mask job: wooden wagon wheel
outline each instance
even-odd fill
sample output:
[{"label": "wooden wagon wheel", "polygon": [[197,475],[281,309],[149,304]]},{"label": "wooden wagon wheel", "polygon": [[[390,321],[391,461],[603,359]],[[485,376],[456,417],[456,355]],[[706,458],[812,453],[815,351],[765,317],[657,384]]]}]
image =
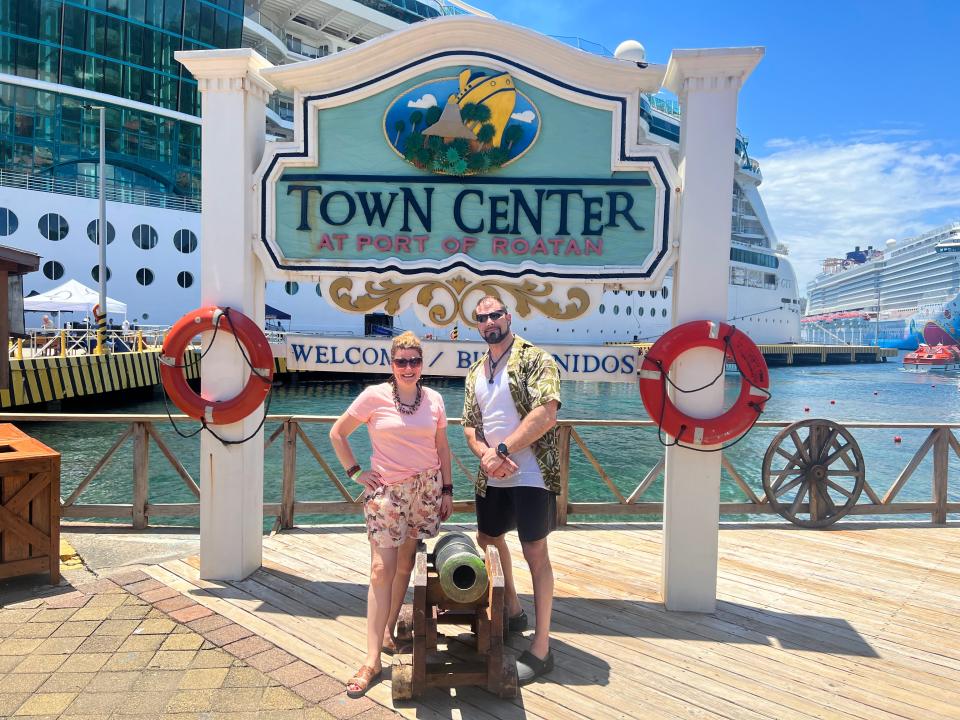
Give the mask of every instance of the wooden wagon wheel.
[{"label": "wooden wagon wheel", "polygon": [[857,502],[865,482],[864,459],[857,443],[849,431],[840,424],[826,419],[811,419],[795,423],[782,430],[771,442],[765,454],[762,469],[762,482],[768,500],[775,511],[794,524],[805,527],[820,528],[828,526],[849,512]]}]

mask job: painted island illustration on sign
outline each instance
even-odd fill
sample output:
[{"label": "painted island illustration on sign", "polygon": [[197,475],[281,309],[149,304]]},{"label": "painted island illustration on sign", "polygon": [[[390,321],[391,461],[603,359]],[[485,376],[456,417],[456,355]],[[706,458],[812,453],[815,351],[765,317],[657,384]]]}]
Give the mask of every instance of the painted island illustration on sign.
[{"label": "painted island illustration on sign", "polygon": [[533,145],[539,133],[540,115],[533,103],[516,88],[512,77],[506,72],[466,67],[458,76],[435,79],[407,90],[393,101],[384,114],[384,134],[393,150],[411,164],[429,172],[450,175],[477,175],[493,171],[518,159]]}]

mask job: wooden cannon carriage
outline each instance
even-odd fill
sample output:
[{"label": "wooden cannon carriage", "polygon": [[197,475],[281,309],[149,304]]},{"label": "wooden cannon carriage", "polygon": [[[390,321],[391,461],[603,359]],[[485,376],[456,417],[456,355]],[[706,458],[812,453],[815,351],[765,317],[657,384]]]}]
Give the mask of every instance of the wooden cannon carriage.
[{"label": "wooden cannon carriage", "polygon": [[[392,693],[394,701],[418,698],[428,687],[445,688],[478,685],[503,698],[515,697],[518,691],[517,674],[514,656],[504,652],[504,582],[498,551],[488,546],[485,558],[481,557],[469,537],[461,533],[446,533],[437,543],[433,554],[421,549],[417,554],[414,572],[414,600],[402,609],[397,630],[397,646],[410,643],[413,653],[395,655],[392,671]],[[470,626],[471,636],[467,642],[441,635],[437,632],[440,624]],[[437,646],[440,638],[446,641],[442,650]]]}]

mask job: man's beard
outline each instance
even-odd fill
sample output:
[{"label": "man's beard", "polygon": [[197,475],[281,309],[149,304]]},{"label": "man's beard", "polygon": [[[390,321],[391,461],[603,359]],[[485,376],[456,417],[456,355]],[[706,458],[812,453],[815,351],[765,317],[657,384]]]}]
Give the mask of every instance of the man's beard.
[{"label": "man's beard", "polygon": [[490,345],[495,345],[501,342],[509,331],[509,327],[503,331],[498,327],[494,327],[486,332],[483,336],[484,340]]}]

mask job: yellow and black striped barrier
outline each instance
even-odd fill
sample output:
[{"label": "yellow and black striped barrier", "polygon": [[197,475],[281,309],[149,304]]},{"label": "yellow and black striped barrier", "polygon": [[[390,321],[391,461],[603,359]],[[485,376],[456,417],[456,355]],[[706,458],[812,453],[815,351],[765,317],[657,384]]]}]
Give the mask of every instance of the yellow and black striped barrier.
[{"label": "yellow and black striped barrier", "polygon": [[[56,356],[10,359],[10,389],[0,389],[0,410],[74,398],[88,398],[103,394],[160,385],[159,361],[160,349],[154,349],[141,352],[113,353],[101,355]],[[188,379],[197,379],[200,375],[199,352],[188,353],[185,371]],[[286,357],[275,358],[275,374],[286,374]]]}]

